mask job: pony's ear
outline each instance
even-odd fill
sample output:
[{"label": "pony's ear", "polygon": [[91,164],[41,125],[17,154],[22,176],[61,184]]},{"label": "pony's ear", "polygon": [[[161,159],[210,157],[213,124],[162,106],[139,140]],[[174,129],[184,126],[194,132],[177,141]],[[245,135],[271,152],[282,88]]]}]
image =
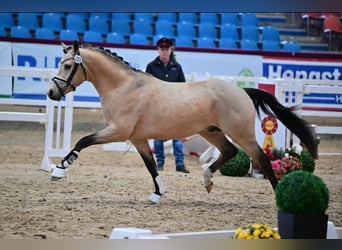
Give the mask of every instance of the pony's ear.
[{"label": "pony's ear", "polygon": [[61,46],[62,44],[64,54],[68,53],[67,52],[68,46],[63,42],[61,42]]},{"label": "pony's ear", "polygon": [[79,49],[79,45],[77,41],[75,40],[74,39],[73,45],[73,49],[76,55],[76,53],[77,53]]}]

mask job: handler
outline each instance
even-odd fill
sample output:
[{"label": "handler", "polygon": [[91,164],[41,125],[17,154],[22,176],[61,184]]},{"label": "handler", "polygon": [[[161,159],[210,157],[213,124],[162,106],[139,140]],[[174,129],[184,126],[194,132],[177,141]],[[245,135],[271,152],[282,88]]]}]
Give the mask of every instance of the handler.
[{"label": "handler", "polygon": [[[156,77],[164,81],[173,82],[185,82],[185,77],[183,72],[182,67],[176,60],[174,54],[173,42],[169,39],[164,37],[157,41],[158,56],[146,66],[146,71]],[[173,152],[175,159],[176,171],[187,173],[191,172],[185,167],[184,160],[183,147],[183,143],[181,139],[172,139],[173,148]],[[164,149],[164,140],[160,140],[154,139],[154,147],[156,156],[157,164],[157,170],[162,171],[164,167],[165,160]]]}]

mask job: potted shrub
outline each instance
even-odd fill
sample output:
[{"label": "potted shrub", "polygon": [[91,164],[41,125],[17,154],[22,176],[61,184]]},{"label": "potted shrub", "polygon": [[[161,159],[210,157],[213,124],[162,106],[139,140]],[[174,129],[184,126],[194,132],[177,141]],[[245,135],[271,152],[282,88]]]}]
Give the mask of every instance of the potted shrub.
[{"label": "potted shrub", "polygon": [[329,202],[329,190],[321,178],[308,171],[299,170],[287,174],[282,177],[275,189],[276,203],[278,207],[278,232],[283,239],[322,239],[326,238],[328,217],[325,213]]},{"label": "potted shrub", "polygon": [[241,149],[238,149],[238,153],[231,159],[224,164],[220,169],[220,171],[222,175],[231,176],[246,176],[250,168],[250,158],[247,154],[246,152]]}]

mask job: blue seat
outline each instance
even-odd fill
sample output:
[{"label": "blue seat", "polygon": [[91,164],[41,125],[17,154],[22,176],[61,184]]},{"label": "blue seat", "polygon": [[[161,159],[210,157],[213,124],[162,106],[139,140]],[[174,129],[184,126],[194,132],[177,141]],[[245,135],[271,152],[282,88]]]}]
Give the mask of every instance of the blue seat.
[{"label": "blue seat", "polygon": [[158,13],[157,18],[158,21],[163,20],[164,20],[168,21],[172,23],[176,23],[177,21],[177,16],[175,12],[160,12],[162,13]]},{"label": "blue seat", "polygon": [[32,38],[29,28],[28,28],[24,26],[12,26],[10,29],[10,35],[11,37],[24,38]]},{"label": "blue seat", "polygon": [[169,38],[173,38],[175,36],[174,27],[174,23],[166,20],[157,20],[155,23],[155,34],[162,35]]},{"label": "blue seat", "polygon": [[37,28],[35,31],[35,38],[38,39],[44,39],[55,40],[56,36],[55,37],[54,31],[48,28]]},{"label": "blue seat", "polygon": [[66,29],[62,29],[64,30],[61,30],[59,35],[59,39],[62,41],[66,40],[67,41],[74,41],[74,40],[78,41],[79,39],[78,33],[74,30]]},{"label": "blue seat", "polygon": [[110,13],[108,12],[90,12],[89,17],[89,18],[96,17],[107,20],[110,20]]},{"label": "blue seat", "polygon": [[201,12],[199,15],[199,19],[200,17],[199,23],[212,23],[214,25],[218,25],[218,18],[217,13],[211,13]]},{"label": "blue seat", "polygon": [[285,52],[301,52],[301,47],[299,43],[294,41],[290,41],[288,42],[287,42],[283,44],[283,48]]},{"label": "blue seat", "polygon": [[152,39],[152,44],[155,45],[156,45],[158,40],[166,36],[162,35],[163,34],[155,34]]},{"label": "blue seat", "polygon": [[258,27],[256,26],[241,26],[241,39],[246,39],[250,40],[259,41],[259,34]]},{"label": "blue seat", "polygon": [[178,22],[182,22],[184,21],[189,22],[193,24],[197,24],[198,23],[197,18],[197,17],[196,13],[190,12],[192,13],[188,13],[180,12],[178,15]]},{"label": "blue seat", "polygon": [[265,41],[262,41],[262,50],[265,51],[280,51],[280,43],[276,41],[267,40],[263,40]]},{"label": "blue seat", "polygon": [[42,17],[42,27],[45,28],[53,30],[54,32],[58,32],[63,29],[63,25],[61,15],[54,13],[44,13]]},{"label": "blue seat", "polygon": [[243,39],[240,42],[240,49],[247,50],[259,50],[257,43],[255,40]]},{"label": "blue seat", "polygon": [[221,25],[220,26],[220,38],[227,38],[235,40],[235,41],[240,40],[239,38],[239,34],[237,28],[237,26],[233,24],[226,23]]},{"label": "blue seat", "polygon": [[86,29],[85,21],[83,16],[71,14],[68,14],[66,17],[66,24],[65,28],[68,29],[77,31],[79,33],[83,33]]},{"label": "blue seat", "polygon": [[119,43],[123,44],[126,43],[124,35],[120,34],[121,33],[111,32],[113,33],[108,33],[107,36],[107,42],[110,43]]},{"label": "blue seat", "polygon": [[140,21],[144,20],[145,21],[149,21],[150,23],[153,22],[153,18],[154,18],[152,13],[150,12],[145,13],[141,12],[136,12],[134,15],[134,20],[138,20]]},{"label": "blue seat", "polygon": [[113,12],[111,14],[111,20],[132,20],[132,17],[130,13],[120,12],[121,13]]},{"label": "blue seat", "polygon": [[216,32],[215,25],[211,23],[207,22],[208,23],[199,23],[198,26],[198,37],[204,37],[215,38],[217,37]]},{"label": "blue seat", "polygon": [[12,13],[0,13],[0,26],[6,28],[10,28],[10,27],[14,26],[13,18]]},{"label": "blue seat", "polygon": [[6,31],[4,27],[0,27],[0,37],[6,37],[7,35]]},{"label": "blue seat", "polygon": [[219,39],[219,44],[218,42],[219,48],[233,49],[236,49],[237,48],[237,44],[235,39],[226,38],[223,38]]},{"label": "blue seat", "polygon": [[68,11],[67,16],[77,16],[83,19],[84,20],[88,19],[89,15],[87,12],[69,12]]},{"label": "blue seat", "polygon": [[114,32],[122,34],[125,36],[129,36],[131,33],[131,28],[130,24],[128,20],[120,19],[112,19],[111,22],[111,32]]},{"label": "blue seat", "polygon": [[89,26],[88,30],[96,31],[101,33],[102,34],[107,34],[109,31],[109,26],[107,20],[107,19],[101,17],[96,15],[97,16],[93,16],[89,17],[88,22]]},{"label": "blue seat", "polygon": [[139,45],[148,45],[148,40],[146,35],[138,33],[133,33],[130,35],[129,42],[130,44]]},{"label": "blue seat", "polygon": [[278,28],[274,26],[266,26],[262,28],[262,40],[265,41],[265,40],[270,41],[274,41],[279,43],[280,41],[280,36]]},{"label": "blue seat", "polygon": [[199,37],[197,40],[197,47],[202,48],[213,48],[217,47],[215,45],[214,39],[209,37]]},{"label": "blue seat", "polygon": [[181,21],[176,24],[177,29],[177,36],[185,36],[196,37],[196,35],[194,25],[193,23],[186,21]]},{"label": "blue seat", "polygon": [[37,13],[18,13],[17,19],[18,23],[18,26],[26,27],[31,30],[34,30],[39,27],[38,24]]},{"label": "blue seat", "polygon": [[152,37],[153,35],[153,31],[152,27],[151,22],[147,20],[140,19],[138,20],[134,20],[133,25],[133,33],[138,33],[146,35],[144,36]]},{"label": "blue seat", "polygon": [[186,36],[178,36],[176,37],[175,38],[175,45],[181,47],[192,47],[194,46],[193,43],[192,37]]},{"label": "blue seat", "polygon": [[256,14],[254,13],[242,13],[241,16],[241,26],[254,26],[258,27],[259,25],[258,19]]},{"label": "blue seat", "polygon": [[239,21],[238,14],[236,13],[221,13],[220,19],[221,19],[220,23],[221,25],[226,24],[230,24],[238,26],[239,25]]},{"label": "blue seat", "polygon": [[83,41],[88,42],[103,42],[103,38],[101,32],[99,32],[92,30],[87,30],[86,32],[85,30],[83,37]]}]

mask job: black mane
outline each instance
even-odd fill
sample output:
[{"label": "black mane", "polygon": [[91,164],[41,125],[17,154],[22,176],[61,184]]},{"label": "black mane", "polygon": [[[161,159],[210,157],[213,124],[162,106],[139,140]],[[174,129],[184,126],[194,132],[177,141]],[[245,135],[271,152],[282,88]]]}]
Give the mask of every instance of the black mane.
[{"label": "black mane", "polygon": [[95,50],[111,58],[111,59],[120,63],[124,66],[131,70],[139,72],[144,72],[140,70],[135,68],[132,66],[120,56],[115,52],[112,52],[111,50],[103,48],[103,47],[94,46],[88,43],[82,43],[80,47],[82,48],[91,49]]}]

